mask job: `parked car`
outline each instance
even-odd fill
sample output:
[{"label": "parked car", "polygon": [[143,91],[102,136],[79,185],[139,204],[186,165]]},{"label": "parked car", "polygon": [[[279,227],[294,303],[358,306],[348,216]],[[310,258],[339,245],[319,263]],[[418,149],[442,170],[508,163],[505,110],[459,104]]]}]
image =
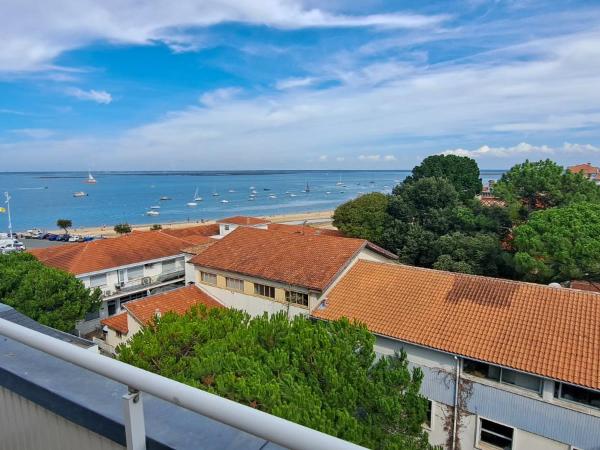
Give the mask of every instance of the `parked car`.
[{"label": "parked car", "polygon": [[58,236],[57,241],[59,241],[68,242],[70,238],[70,235],[66,234],[62,234],[64,235],[59,235],[59,238]]},{"label": "parked car", "polygon": [[59,237],[58,235],[50,233],[48,233],[46,237],[49,241],[57,241]]},{"label": "parked car", "polygon": [[14,252],[25,251],[25,245],[21,242],[15,239],[4,239],[0,241],[0,253],[5,254]]},{"label": "parked car", "polygon": [[85,236],[84,238],[83,236],[82,242],[88,242],[94,240],[94,237],[90,236]]}]

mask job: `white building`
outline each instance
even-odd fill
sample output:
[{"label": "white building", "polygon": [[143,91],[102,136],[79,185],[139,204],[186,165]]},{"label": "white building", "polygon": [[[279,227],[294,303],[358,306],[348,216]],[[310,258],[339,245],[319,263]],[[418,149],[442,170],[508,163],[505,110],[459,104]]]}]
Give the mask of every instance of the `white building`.
[{"label": "white building", "polygon": [[[406,266],[360,261],[325,295],[321,304],[311,315],[318,320],[333,320],[345,317],[363,322],[376,337],[376,352],[384,356],[402,350],[406,352],[409,363],[423,371],[422,393],[429,399],[430,415],[426,424],[431,444],[453,448],[453,435],[462,450],[479,449],[567,450],[600,448],[600,294]],[[454,406],[460,411],[455,420]]]}]

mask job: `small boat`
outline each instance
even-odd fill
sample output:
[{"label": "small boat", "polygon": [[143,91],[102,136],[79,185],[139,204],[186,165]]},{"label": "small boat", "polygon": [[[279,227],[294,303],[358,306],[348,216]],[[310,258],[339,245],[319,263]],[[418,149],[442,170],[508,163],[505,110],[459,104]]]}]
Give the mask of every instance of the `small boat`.
[{"label": "small boat", "polygon": [[256,198],[251,196],[251,197],[248,198],[248,201],[255,201]]},{"label": "small boat", "polygon": [[193,201],[191,202],[186,203],[186,206],[191,207],[196,207],[198,205],[197,202]]},{"label": "small boat", "polygon": [[251,187],[248,189],[253,190],[255,189],[255,186],[249,186]]},{"label": "small boat", "polygon": [[161,208],[162,207],[158,205],[157,205],[150,206],[150,209],[153,210],[157,210]]},{"label": "small boat", "polygon": [[198,189],[197,187],[194,195],[194,201],[197,202],[203,201],[203,199],[202,197],[198,195]]},{"label": "small boat", "polygon": [[308,183],[307,181],[305,189],[301,192],[308,193],[310,192],[310,188]]},{"label": "small boat", "polygon": [[255,194],[253,195],[257,194],[257,191],[256,190],[251,190],[251,194]]},{"label": "small boat", "polygon": [[88,177],[85,182],[85,183],[90,184],[96,184],[97,182],[97,180],[92,176],[91,171],[88,171]]},{"label": "small boat", "polygon": [[146,212],[146,215],[151,216],[157,216],[161,213],[158,211],[154,210],[150,210]]},{"label": "small boat", "polygon": [[330,191],[326,191],[325,194],[328,195],[332,193]]},{"label": "small boat", "polygon": [[268,188],[263,188],[264,191],[269,191],[272,189]]},{"label": "small boat", "polygon": [[88,196],[88,194],[82,191],[78,191],[73,193],[73,197],[84,197]]},{"label": "small boat", "polygon": [[345,191],[341,191],[338,193],[343,194],[345,193]]},{"label": "small boat", "polygon": [[276,199],[278,197],[274,194],[270,194],[268,197],[272,199]]},{"label": "small boat", "polygon": [[235,193],[235,190],[233,189],[229,189],[228,192],[231,193]]},{"label": "small boat", "polygon": [[161,196],[159,200],[162,201],[166,201],[171,200],[171,197],[165,196]]},{"label": "small boat", "polygon": [[297,197],[297,195],[292,193],[291,192],[290,197]]},{"label": "small boat", "polygon": [[339,180],[336,184],[337,186],[341,186],[343,185],[342,180],[342,178],[340,174]]},{"label": "small boat", "polygon": [[218,192],[214,192],[213,191],[212,196],[216,197],[220,195]]},{"label": "small boat", "polygon": [[224,203],[229,203],[229,201],[225,199],[223,199],[219,202]]}]

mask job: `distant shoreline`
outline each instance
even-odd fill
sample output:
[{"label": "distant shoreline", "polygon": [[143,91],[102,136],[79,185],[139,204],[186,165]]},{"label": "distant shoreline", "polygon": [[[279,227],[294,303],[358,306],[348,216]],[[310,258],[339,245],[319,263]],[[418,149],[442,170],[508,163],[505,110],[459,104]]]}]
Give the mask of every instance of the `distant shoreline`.
[{"label": "distant shoreline", "polygon": [[[324,211],[319,211],[271,215],[253,216],[266,219],[274,223],[299,222],[308,221],[311,225],[323,228],[332,228],[332,222],[333,210],[328,210]],[[203,221],[162,222],[158,221],[153,224],[130,224],[132,230],[141,231],[146,231],[156,224],[160,225],[165,229],[179,229],[202,225],[214,224],[218,221],[216,219]],[[69,234],[75,235],[112,237],[117,236],[113,229],[114,224],[105,226],[75,227],[69,229]],[[49,233],[62,234],[64,230],[48,230]]]}]

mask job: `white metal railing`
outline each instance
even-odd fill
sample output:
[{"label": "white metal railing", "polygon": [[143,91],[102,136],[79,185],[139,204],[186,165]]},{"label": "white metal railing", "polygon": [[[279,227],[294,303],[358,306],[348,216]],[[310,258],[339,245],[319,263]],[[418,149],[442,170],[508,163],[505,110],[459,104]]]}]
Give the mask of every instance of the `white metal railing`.
[{"label": "white metal railing", "polygon": [[291,449],[321,450],[356,450],[364,448],[357,445],[235,402],[138,368],[99,354],[94,353],[0,318],[0,334],[31,347],[121,383],[129,387],[129,393],[124,396],[126,440],[128,449],[145,450],[145,433],[141,393],[145,392],[164,400],[272,442]]}]

